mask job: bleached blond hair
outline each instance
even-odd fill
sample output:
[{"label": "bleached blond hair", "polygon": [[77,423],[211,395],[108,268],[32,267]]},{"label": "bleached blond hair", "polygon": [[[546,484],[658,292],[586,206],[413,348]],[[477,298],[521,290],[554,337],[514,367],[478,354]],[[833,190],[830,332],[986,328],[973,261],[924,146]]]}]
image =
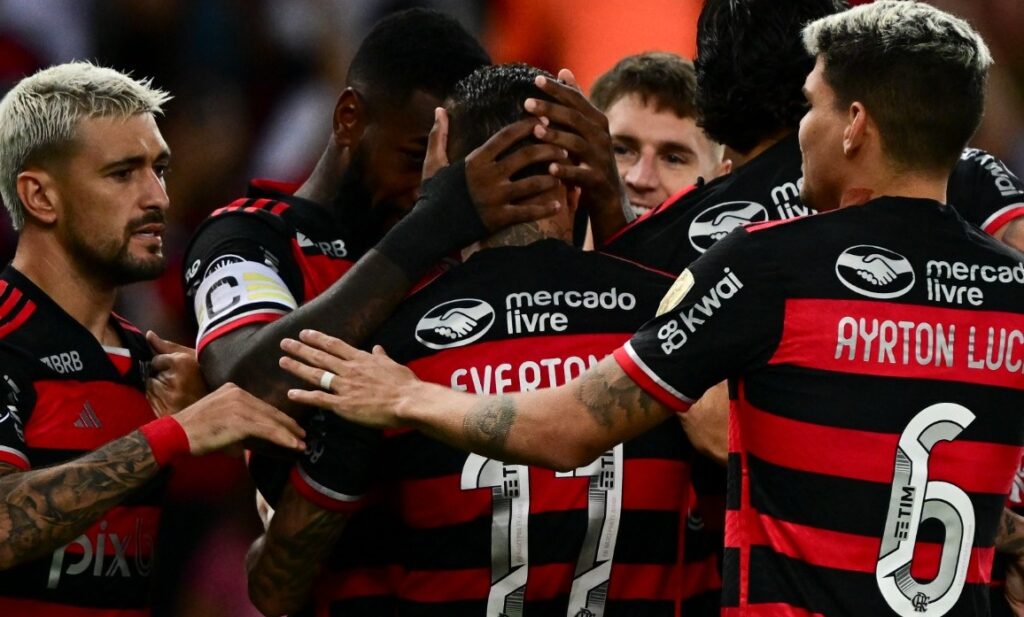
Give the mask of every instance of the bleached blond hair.
[{"label": "bleached blond hair", "polygon": [[20,230],[24,224],[25,210],[17,192],[17,176],[28,164],[46,161],[66,150],[74,140],[80,119],[103,117],[128,117],[142,113],[161,114],[163,105],[172,97],[166,92],[151,86],[151,80],[137,80],[123,73],[86,62],[73,62],[47,68],[21,80],[0,100],[0,194],[9,213],[14,229]]},{"label": "bleached blond hair", "polygon": [[993,61],[990,51],[982,38],[966,21],[927,4],[913,0],[881,0],[813,21],[803,29],[803,41],[807,50],[824,61],[824,79],[835,91],[837,105],[844,107],[855,101],[862,101],[880,124],[885,149],[896,164],[908,167],[951,167],[979,125],[984,105],[984,88],[988,70]]}]

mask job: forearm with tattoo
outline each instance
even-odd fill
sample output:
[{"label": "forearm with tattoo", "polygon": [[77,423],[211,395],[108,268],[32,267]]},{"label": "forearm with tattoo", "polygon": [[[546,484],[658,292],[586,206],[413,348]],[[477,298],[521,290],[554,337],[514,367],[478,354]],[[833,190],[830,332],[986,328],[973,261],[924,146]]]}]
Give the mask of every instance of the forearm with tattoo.
[{"label": "forearm with tattoo", "polygon": [[[477,397],[466,407],[460,427],[445,428],[445,422],[427,423],[419,428],[444,441],[498,460],[534,464],[561,469],[585,464],[614,444],[627,440],[651,428],[669,417],[670,411],[638,387],[610,357],[561,388],[511,395]],[[440,399],[436,412],[442,416],[449,404]]]},{"label": "forearm with tattoo", "polygon": [[0,568],[7,568],[44,555],[68,543],[80,535],[107,511],[155,476],[159,470],[147,440],[140,432],[136,431],[77,459],[52,467],[28,471],[17,471],[5,465],[10,472],[0,478]]},{"label": "forearm with tattoo", "polygon": [[575,382],[573,393],[576,399],[599,425],[608,430],[612,430],[618,421],[628,424],[656,415],[660,419],[665,418],[665,408],[642,390],[621,369],[606,362],[598,365],[595,370],[587,371]]},{"label": "forearm with tattoo", "polygon": [[997,530],[995,545],[996,550],[1003,553],[1024,557],[1024,518],[1008,509],[1004,509]]},{"label": "forearm with tattoo", "polygon": [[266,534],[254,544],[247,561],[249,576],[249,596],[265,615],[278,615],[293,612],[301,608],[307,600],[314,580],[320,571],[320,564],[333,548],[350,515],[324,510],[295,495],[289,486]]}]

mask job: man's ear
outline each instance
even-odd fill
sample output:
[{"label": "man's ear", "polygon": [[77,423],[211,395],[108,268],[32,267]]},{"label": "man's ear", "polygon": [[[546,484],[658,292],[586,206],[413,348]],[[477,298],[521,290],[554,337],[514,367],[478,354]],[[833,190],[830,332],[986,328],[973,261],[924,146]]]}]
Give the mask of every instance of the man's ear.
[{"label": "man's ear", "polygon": [[24,171],[18,174],[16,181],[17,193],[24,207],[26,219],[31,219],[46,225],[51,225],[57,220],[59,211],[59,196],[54,178],[44,170],[36,168]]},{"label": "man's ear", "polygon": [[843,153],[849,157],[853,155],[864,146],[868,138],[871,128],[867,110],[863,104],[859,101],[855,101],[848,107],[848,122],[843,134]]},{"label": "man's ear", "polygon": [[334,112],[333,121],[333,133],[336,144],[340,148],[351,148],[358,144],[367,123],[367,109],[363,98],[353,87],[347,87],[339,96]]}]

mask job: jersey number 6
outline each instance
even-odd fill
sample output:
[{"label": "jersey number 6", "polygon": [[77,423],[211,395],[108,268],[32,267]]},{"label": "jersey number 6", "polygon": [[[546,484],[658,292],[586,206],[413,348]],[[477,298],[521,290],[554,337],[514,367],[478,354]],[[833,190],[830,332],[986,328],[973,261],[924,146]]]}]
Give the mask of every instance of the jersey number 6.
[{"label": "jersey number 6", "polygon": [[[946,614],[957,601],[965,584],[975,526],[975,515],[968,495],[960,488],[945,481],[928,481],[928,464],[932,449],[939,441],[953,441],[975,418],[974,414],[963,406],[951,403],[939,403],[928,407],[913,417],[901,435],[896,453],[891,494],[876,570],[876,580],[883,596],[892,610],[902,616],[926,615],[936,617]],[[937,575],[930,582],[922,583],[913,577],[911,569],[919,527],[926,519],[934,519],[943,525],[945,531]]]}]

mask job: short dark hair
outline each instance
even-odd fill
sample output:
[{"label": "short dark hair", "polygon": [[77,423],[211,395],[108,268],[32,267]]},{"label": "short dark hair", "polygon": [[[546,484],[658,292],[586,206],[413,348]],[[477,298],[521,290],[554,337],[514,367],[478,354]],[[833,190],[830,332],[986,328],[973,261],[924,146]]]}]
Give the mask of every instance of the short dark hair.
[{"label": "short dark hair", "polygon": [[377,23],[363,41],[352,60],[347,75],[347,84],[378,105],[404,106],[416,91],[422,91],[442,100],[450,94],[457,82],[479,67],[490,64],[490,57],[478,41],[453,18],[437,11],[420,8],[414,8],[391,14]]},{"label": "short dark hair", "polygon": [[[488,139],[502,128],[528,115],[523,106],[526,98],[552,99],[535,85],[535,78],[542,75],[550,79],[556,79],[550,73],[522,63],[510,63],[479,68],[457,84],[446,105],[449,116],[449,153],[453,160],[461,159]],[[528,170],[524,175],[543,172],[541,170]],[[530,138],[522,143],[530,143]]]},{"label": "short dark hair", "polygon": [[861,101],[878,124],[884,151],[898,168],[950,171],[979,124],[983,113],[985,82],[992,58],[982,38],[963,20],[923,3],[881,1],[813,22],[806,28],[803,37],[808,51],[824,59],[824,80],[835,91],[836,106],[843,110],[855,101]]},{"label": "short dark hair", "polygon": [[668,109],[681,118],[696,117],[695,96],[697,85],[696,74],[692,63],[676,54],[661,52],[650,52],[624,57],[610,70],[599,77],[591,88],[591,101],[599,110],[606,111],[622,97],[634,94],[638,95],[644,104],[653,103],[658,111]]},{"label": "short dark hair", "polygon": [[814,66],[814,59],[803,46],[800,35],[802,28],[811,21],[843,10],[848,6],[845,0],[707,0],[698,20],[696,71],[698,86],[697,95],[698,123],[712,139],[742,153],[748,152],[764,139],[780,132],[795,130],[806,110],[806,102],[802,94],[803,81]]}]

